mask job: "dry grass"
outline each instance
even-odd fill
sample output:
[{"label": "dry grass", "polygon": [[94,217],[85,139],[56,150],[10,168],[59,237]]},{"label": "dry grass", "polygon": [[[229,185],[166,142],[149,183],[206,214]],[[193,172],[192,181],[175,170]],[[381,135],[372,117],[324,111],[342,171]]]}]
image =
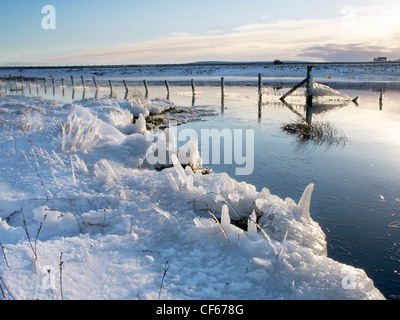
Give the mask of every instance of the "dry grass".
[{"label": "dry grass", "polygon": [[298,136],[298,141],[302,144],[309,142],[313,142],[315,145],[324,146],[333,146],[331,145],[344,146],[347,142],[347,137],[337,129],[333,125],[328,122],[317,122],[310,124],[303,120],[298,120],[300,121],[285,124],[282,129],[287,132]]}]

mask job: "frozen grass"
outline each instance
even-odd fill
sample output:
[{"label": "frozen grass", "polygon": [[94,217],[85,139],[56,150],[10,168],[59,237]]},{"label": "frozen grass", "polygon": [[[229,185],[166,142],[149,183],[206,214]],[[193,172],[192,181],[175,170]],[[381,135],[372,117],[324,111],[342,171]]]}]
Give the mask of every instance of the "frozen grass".
[{"label": "frozen grass", "polygon": [[347,141],[347,137],[337,129],[329,122],[315,122],[311,124],[303,120],[299,120],[295,122],[288,123],[283,126],[283,130],[287,132],[297,136],[298,142],[302,145],[311,142],[317,146],[342,146],[346,145]]}]

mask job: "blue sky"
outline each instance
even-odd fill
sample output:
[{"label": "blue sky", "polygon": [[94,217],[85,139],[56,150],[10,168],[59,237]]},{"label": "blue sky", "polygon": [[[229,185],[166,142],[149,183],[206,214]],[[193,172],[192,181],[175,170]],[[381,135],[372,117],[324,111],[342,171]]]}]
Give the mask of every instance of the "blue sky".
[{"label": "blue sky", "polygon": [[[131,0],[45,0],[0,0],[0,64],[57,64],[172,63],[212,60],[237,61],[301,60],[316,61],[367,61],[378,55],[387,56],[392,59],[400,59],[400,26],[399,22],[400,6],[397,0],[370,1],[366,0],[343,1],[285,0],[277,1],[255,0],[216,0],[212,1],[154,0],[141,1]],[[42,8],[47,4],[56,8],[56,30],[46,30],[42,28]]]}]

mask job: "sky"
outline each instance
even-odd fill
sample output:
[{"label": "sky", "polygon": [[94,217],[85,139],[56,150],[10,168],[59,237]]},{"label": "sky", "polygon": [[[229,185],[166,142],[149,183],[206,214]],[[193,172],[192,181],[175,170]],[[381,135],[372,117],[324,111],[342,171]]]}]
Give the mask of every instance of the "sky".
[{"label": "sky", "polygon": [[[205,61],[271,61],[277,59],[284,61],[310,61],[315,62],[350,61],[372,61],[373,57],[384,56],[394,60],[400,59],[400,3],[396,0],[372,1],[368,0],[326,1],[305,0],[301,1],[287,0],[272,1],[264,0],[205,0],[199,1],[185,0],[44,0],[0,0],[0,65],[33,65],[38,64],[55,65],[133,64],[182,63]],[[42,8],[47,5],[54,6],[55,16],[46,10],[42,14]],[[54,21],[53,28],[47,28]]]}]

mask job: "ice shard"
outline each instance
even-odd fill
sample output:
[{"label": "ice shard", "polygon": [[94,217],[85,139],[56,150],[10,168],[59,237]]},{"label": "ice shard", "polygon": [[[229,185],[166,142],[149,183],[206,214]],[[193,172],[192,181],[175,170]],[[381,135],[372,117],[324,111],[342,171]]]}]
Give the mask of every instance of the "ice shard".
[{"label": "ice shard", "polygon": [[311,199],[314,188],[314,184],[311,184],[306,187],[306,188],[297,206],[302,213],[303,217],[307,218],[311,218],[310,213],[310,207]]},{"label": "ice shard", "polygon": [[227,205],[223,205],[222,209],[221,220],[221,224],[224,229],[229,227],[231,223],[230,215],[229,214],[229,210]]}]

